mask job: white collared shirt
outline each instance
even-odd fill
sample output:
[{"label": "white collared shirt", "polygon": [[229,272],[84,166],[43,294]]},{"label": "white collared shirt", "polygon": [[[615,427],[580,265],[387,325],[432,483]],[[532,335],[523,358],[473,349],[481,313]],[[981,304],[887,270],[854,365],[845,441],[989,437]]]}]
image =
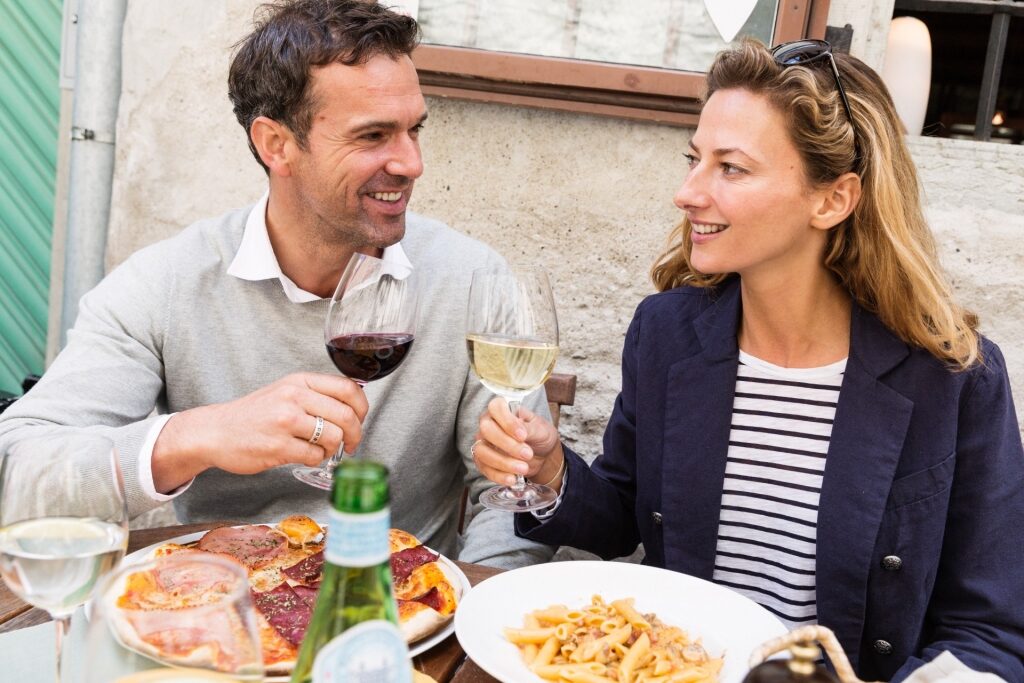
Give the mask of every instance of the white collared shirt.
[{"label": "white collared shirt", "polygon": [[[287,298],[294,303],[306,303],[324,298],[302,289],[282,271],[269,237],[266,220],[266,214],[269,197],[269,189],[255,205],[248,216],[239,248],[227,271],[228,274],[243,280],[254,281],[278,279]],[[152,458],[155,442],[166,423],[175,413],[159,417],[152,425],[140,450],[138,463],[140,483],[143,489],[151,499],[162,502],[171,500],[185,491],[191,485],[191,481],[166,494],[159,493],[156,489],[152,474]],[[380,259],[400,267],[395,270],[409,271],[413,267],[399,242],[384,249]]]},{"label": "white collared shirt", "polygon": [[[269,237],[266,221],[266,213],[269,196],[269,190],[260,199],[249,214],[238,251],[228,269],[227,273],[240,279],[252,281],[266,280],[275,278],[279,280],[288,299],[294,303],[306,303],[323,298],[300,288],[282,272]],[[380,259],[386,262],[393,262],[411,271],[412,265],[399,242],[384,249]]]}]

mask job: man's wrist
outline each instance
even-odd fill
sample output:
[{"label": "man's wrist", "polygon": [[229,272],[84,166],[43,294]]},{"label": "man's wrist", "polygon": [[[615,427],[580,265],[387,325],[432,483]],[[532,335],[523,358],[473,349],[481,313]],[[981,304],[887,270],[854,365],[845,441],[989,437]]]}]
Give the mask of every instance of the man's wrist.
[{"label": "man's wrist", "polygon": [[164,494],[189,482],[210,466],[205,460],[205,449],[197,447],[193,437],[198,431],[190,427],[196,412],[203,408],[197,408],[172,415],[164,427],[153,446],[152,465],[153,482],[157,492]]}]

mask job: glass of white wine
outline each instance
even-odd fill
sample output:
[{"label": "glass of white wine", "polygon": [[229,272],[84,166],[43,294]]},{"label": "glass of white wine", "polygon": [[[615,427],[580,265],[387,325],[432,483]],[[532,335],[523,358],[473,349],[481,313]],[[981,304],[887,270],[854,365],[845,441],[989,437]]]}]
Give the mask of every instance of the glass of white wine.
[{"label": "glass of white wine", "polygon": [[61,681],[61,647],[68,630],[72,613],[86,601],[99,578],[114,568],[127,551],[128,523],[123,481],[113,441],[97,434],[78,432],[57,432],[49,435],[16,441],[6,450],[0,463],[0,575],[12,592],[27,603],[47,611],[54,619],[56,626],[57,681]]},{"label": "glass of white wine", "polygon": [[[471,365],[485,387],[506,400],[512,413],[516,416],[521,399],[542,386],[552,372],[558,353],[558,323],[550,283],[545,272],[537,269],[510,271],[484,268],[474,271],[469,298],[466,339]],[[515,485],[492,487],[481,494],[480,503],[492,509],[521,512],[544,508],[553,503],[558,495],[551,488],[526,481],[521,475],[516,475]]]}]

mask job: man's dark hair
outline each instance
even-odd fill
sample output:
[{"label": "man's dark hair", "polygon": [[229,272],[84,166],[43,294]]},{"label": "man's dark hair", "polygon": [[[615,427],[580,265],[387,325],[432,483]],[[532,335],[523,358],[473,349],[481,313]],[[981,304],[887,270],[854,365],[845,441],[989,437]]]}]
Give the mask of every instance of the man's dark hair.
[{"label": "man's dark hair", "polygon": [[268,171],[251,140],[251,124],[258,116],[265,116],[287,126],[303,150],[318,104],[310,90],[310,73],[313,68],[337,62],[349,66],[360,65],[379,54],[394,58],[410,54],[419,42],[419,27],[413,18],[395,13],[371,0],[290,0],[263,5],[257,10],[254,31],[239,43],[229,71],[228,86],[234,113],[247,134],[250,149],[258,162]]}]

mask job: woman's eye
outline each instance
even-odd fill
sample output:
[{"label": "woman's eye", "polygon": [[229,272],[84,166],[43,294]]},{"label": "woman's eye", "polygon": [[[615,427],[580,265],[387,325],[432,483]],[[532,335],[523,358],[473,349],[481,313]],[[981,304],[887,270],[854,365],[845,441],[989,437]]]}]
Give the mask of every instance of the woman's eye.
[{"label": "woman's eye", "polygon": [[725,175],[736,175],[741,174],[746,172],[745,169],[739,167],[729,163],[722,163],[722,168]]},{"label": "woman's eye", "polygon": [[694,155],[690,154],[684,154],[684,157],[687,161],[687,166],[691,169],[698,164],[699,160]]}]

